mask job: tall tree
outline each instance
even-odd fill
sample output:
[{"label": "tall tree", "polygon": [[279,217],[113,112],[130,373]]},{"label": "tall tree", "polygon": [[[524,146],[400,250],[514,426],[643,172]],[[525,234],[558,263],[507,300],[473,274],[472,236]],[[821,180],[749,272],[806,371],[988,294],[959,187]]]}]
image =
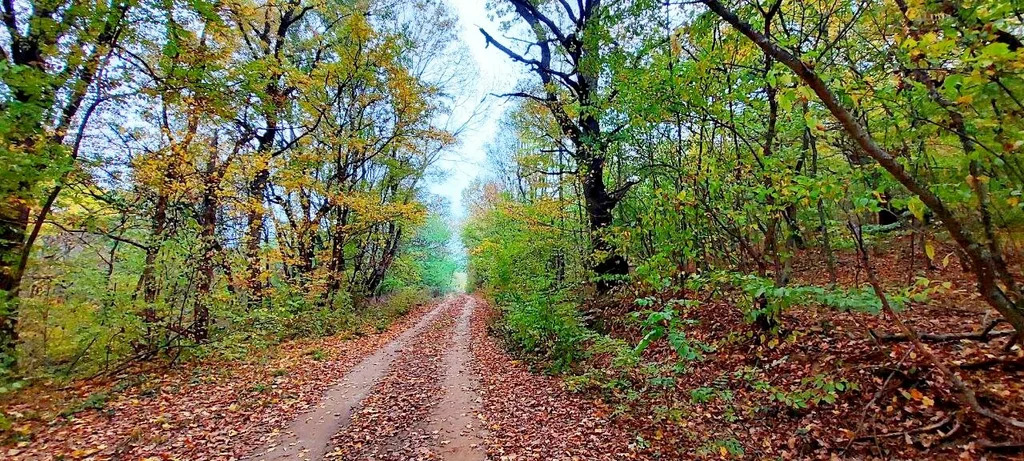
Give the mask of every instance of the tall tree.
[{"label": "tall tree", "polygon": [[608,106],[615,98],[603,84],[607,47],[611,46],[606,23],[608,12],[601,0],[579,1],[575,6],[566,1],[540,3],[529,0],[509,0],[496,3],[511,7],[510,13],[527,25],[526,51],[519,52],[498,40],[484,29],[480,29],[488,45],[493,45],[514,61],[527,66],[540,80],[539,92],[519,92],[506,95],[537,101],[548,109],[572,147],[570,154],[578,165],[583,198],[593,241],[592,246],[596,260],[593,269],[598,277],[597,288],[602,293],[609,291],[630,270],[625,256],[614,248],[606,234],[614,219],[613,210],[635,182],[626,182],[610,188],[606,181],[606,165],[617,134],[627,125],[606,127]]}]

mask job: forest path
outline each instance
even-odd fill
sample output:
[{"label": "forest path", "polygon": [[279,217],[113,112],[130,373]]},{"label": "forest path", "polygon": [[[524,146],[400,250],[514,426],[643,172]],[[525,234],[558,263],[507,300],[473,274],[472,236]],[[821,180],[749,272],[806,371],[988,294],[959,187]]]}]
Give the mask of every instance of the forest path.
[{"label": "forest path", "polygon": [[341,383],[335,385],[326,391],[322,400],[313,410],[299,416],[286,430],[247,459],[268,461],[301,459],[316,460],[322,459],[328,451],[331,438],[338,430],[349,423],[358,406],[384,374],[402,351],[402,347],[433,322],[444,307],[444,303],[439,303],[412,327],[371,355],[365,358],[344,377]]},{"label": "forest path", "polygon": [[[425,460],[474,461],[486,459],[546,460],[631,460],[631,435],[610,419],[611,409],[590,395],[567,393],[560,378],[533,373],[526,364],[512,358],[491,330],[500,313],[482,300],[461,294],[419,308],[384,332],[365,336],[316,338],[282,343],[275,351],[241,360],[192,365],[137,377],[135,383],[121,390],[111,387],[122,381],[82,384],[63,393],[36,394],[11,406],[6,414],[37,415],[17,427],[32,437],[0,447],[0,459],[53,461],[61,459],[102,460],[183,459],[199,461],[216,460]],[[81,405],[96,396],[104,398],[93,407],[84,407],[69,416],[56,412],[70,404]]]},{"label": "forest path", "polygon": [[320,459],[439,459],[451,461],[473,461],[485,459],[477,380],[470,373],[470,321],[476,301],[462,294],[442,300],[414,326],[354,367],[341,382],[327,390],[322,401],[310,412],[301,415],[283,432],[247,459],[253,460]]},{"label": "forest path", "polygon": [[428,432],[440,435],[440,446],[437,453],[446,461],[470,461],[483,460],[485,456],[481,448],[486,432],[481,428],[486,425],[480,417],[482,400],[479,393],[479,380],[471,374],[470,363],[473,357],[470,348],[470,323],[476,303],[475,299],[468,296],[464,298],[462,312],[457,321],[451,348],[446,353],[444,363],[446,372],[443,384],[445,392],[443,399],[432,415],[428,425]]}]

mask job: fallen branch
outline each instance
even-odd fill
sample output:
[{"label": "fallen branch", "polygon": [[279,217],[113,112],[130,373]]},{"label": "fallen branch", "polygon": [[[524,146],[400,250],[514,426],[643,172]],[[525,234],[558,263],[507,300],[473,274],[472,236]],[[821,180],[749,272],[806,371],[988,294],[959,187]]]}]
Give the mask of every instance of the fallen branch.
[{"label": "fallen branch", "polygon": [[993,442],[986,439],[982,439],[977,442],[977,444],[980,448],[991,451],[1015,452],[1024,449],[1024,442],[1015,441],[1001,442]]},{"label": "fallen branch", "polygon": [[[973,332],[951,333],[936,334],[924,333],[918,335],[920,340],[925,341],[938,342],[962,340],[966,340],[987,341],[991,339],[1013,335],[1015,331],[1011,329],[995,331],[991,331],[994,326],[1002,320],[993,322],[982,331]],[[883,342],[900,342],[913,340],[906,334],[877,334],[873,329],[868,332],[876,339]]]},{"label": "fallen branch", "polygon": [[954,424],[952,428],[948,431],[943,434],[941,434],[938,440],[941,441],[947,440],[951,437],[961,429],[962,425],[960,418],[954,419]]},{"label": "fallen branch", "polygon": [[957,367],[964,370],[972,370],[985,369],[996,366],[1003,367],[1010,369],[1024,369],[1024,361],[1016,359],[1011,359],[991,358],[974,362],[962,363]]}]

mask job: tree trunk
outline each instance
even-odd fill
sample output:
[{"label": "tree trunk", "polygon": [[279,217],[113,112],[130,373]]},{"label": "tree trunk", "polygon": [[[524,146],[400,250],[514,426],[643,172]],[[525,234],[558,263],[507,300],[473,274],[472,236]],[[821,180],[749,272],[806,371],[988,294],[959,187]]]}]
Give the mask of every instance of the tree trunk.
[{"label": "tree trunk", "polygon": [[248,306],[252,309],[260,306],[263,301],[263,274],[261,252],[261,244],[265,214],[263,207],[265,190],[269,181],[269,170],[263,169],[257,173],[249,185],[250,209],[247,216],[248,226],[246,243],[247,275],[246,283],[249,295]]},{"label": "tree trunk", "polygon": [[[143,294],[143,299],[146,304],[152,304],[156,300],[158,289],[155,279],[155,264],[166,228],[168,198],[165,192],[161,192],[156,203],[152,225],[152,240],[147,250],[142,274],[138,283],[138,288]],[[151,315],[155,321],[155,315],[149,310],[152,306],[146,306],[143,317],[149,321]]]},{"label": "tree trunk", "polygon": [[342,207],[338,209],[338,219],[333,229],[332,236],[331,258],[329,264],[329,277],[327,290],[324,295],[326,300],[330,303],[335,299],[335,295],[341,288],[342,283],[346,266],[346,261],[344,251],[345,244],[347,243],[347,236],[344,231],[344,228],[347,223],[350,211],[348,207]]},{"label": "tree trunk", "polygon": [[158,315],[154,305],[158,292],[158,288],[155,278],[155,266],[157,257],[163,241],[163,237],[166,229],[168,197],[164,191],[160,191],[154,211],[152,226],[152,234],[149,244],[146,248],[146,254],[143,269],[139,279],[133,301],[137,298],[138,294],[142,292],[144,305],[141,310],[140,315],[145,326],[146,332],[145,336],[148,346],[152,347],[155,343],[153,326],[158,320]]},{"label": "tree trunk", "polygon": [[207,170],[207,182],[202,201],[200,216],[201,234],[201,243],[203,250],[203,254],[199,262],[199,280],[197,284],[197,299],[193,314],[193,339],[199,342],[207,340],[209,336],[211,293],[215,275],[215,260],[219,255],[219,247],[216,234],[218,219],[220,178],[216,149],[214,145]]},{"label": "tree trunk", "polygon": [[374,267],[369,278],[366,283],[365,294],[368,296],[375,294],[383,281],[398,252],[400,242],[403,231],[401,227],[390,224],[392,228],[391,236],[393,236],[386,245],[382,255],[381,261]]},{"label": "tree trunk", "polygon": [[583,174],[582,187],[592,239],[592,246],[597,259],[594,269],[597,280],[596,286],[599,293],[603,294],[609,291],[620,282],[619,277],[628,275],[628,263],[622,255],[618,254],[607,239],[606,233],[613,220],[613,210],[617,201],[609,194],[604,181],[604,156],[593,156]]}]

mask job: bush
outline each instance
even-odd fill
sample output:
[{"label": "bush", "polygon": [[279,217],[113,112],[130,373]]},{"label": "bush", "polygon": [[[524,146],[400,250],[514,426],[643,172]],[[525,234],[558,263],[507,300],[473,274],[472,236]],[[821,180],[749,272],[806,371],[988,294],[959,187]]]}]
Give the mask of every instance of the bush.
[{"label": "bush", "polygon": [[499,327],[502,334],[513,348],[546,362],[549,371],[559,373],[567,371],[576,363],[586,357],[586,344],[599,335],[585,327],[582,323],[578,309],[575,303],[563,301],[548,301],[539,295],[524,299],[506,300],[502,307],[504,315]]}]

